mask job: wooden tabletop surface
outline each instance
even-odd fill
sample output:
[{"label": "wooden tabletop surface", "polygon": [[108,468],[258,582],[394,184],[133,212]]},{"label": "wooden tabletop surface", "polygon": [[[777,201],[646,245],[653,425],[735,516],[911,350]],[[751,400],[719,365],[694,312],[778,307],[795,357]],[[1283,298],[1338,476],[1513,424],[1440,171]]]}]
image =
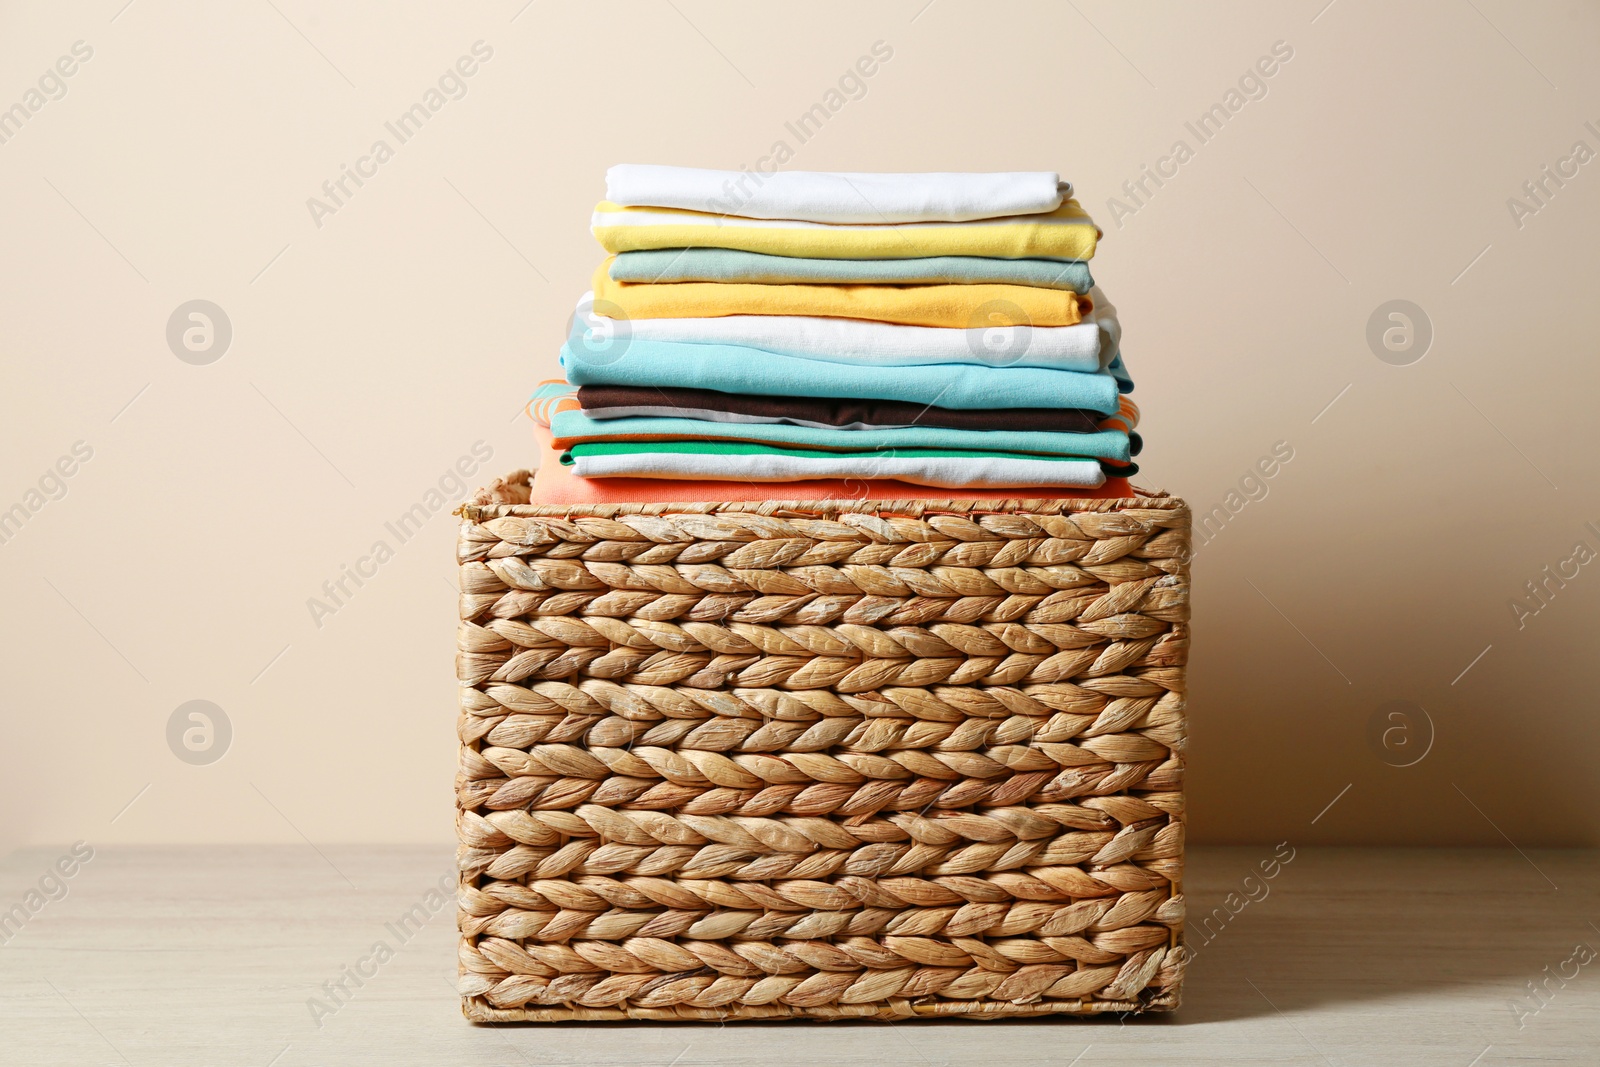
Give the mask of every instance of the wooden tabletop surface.
[{"label": "wooden tabletop surface", "polygon": [[450,881],[450,848],[316,846],[177,848],[26,849],[0,861],[0,1059],[4,1065],[102,1064],[285,1067],[338,1064],[524,1067],[528,1065],[943,1065],[1351,1065],[1485,1067],[1516,1063],[1600,1064],[1600,853],[1575,851],[1208,848],[1190,851],[1190,945],[1196,949],[1181,1011],[1166,1017],[837,1024],[747,1023],[719,1026],[648,1024],[477,1026],[463,1021],[454,992],[454,913],[434,887]]}]

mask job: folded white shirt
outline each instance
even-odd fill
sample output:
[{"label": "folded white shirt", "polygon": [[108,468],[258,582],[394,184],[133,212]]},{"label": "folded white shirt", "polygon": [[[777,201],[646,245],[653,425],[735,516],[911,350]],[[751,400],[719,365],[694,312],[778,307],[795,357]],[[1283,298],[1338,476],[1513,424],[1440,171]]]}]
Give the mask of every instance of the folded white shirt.
[{"label": "folded white shirt", "polygon": [[762,219],[783,219],[836,223],[889,223],[934,221],[961,221],[1055,211],[1072,189],[1053,172],[939,173],[860,173],[725,171],[659,165],[619,164],[607,171],[607,200],[619,205],[670,208]]},{"label": "folded white shirt", "polygon": [[825,478],[891,479],[935,488],[988,488],[1073,487],[1094,488],[1104,484],[1106,478],[1099,463],[1091,459],[1033,459],[1004,456],[922,456],[890,452],[883,454],[835,454],[820,452],[803,457],[792,454],[753,454],[745,455],[643,452],[609,455],[569,454],[571,471],[584,478],[635,477],[783,482]]},{"label": "folded white shirt", "polygon": [[820,316],[739,315],[716,317],[631,319],[625,322],[595,313],[592,291],[580,298],[576,314],[597,337],[625,336],[658,341],[739,346],[824,362],[873,366],[906,366],[951,363],[1095,372],[1107,366],[1119,347],[1120,329],[1115,309],[1097,287],[1090,291],[1094,306],[1079,324],[1053,327],[1003,326],[967,329],[908,325]]}]

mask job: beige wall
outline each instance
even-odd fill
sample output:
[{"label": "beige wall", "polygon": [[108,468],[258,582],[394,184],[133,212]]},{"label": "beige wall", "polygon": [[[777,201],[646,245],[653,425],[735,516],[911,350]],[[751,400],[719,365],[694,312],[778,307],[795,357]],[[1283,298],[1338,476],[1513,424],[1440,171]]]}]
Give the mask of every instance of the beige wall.
[{"label": "beige wall", "polygon": [[[1506,201],[1581,141],[1600,151],[1594,4],[1414,3],[1077,4],[621,2],[600,22],[546,0],[450,5],[193,3],[103,0],[91,5],[4,5],[0,107],[10,107],[80,40],[94,52],[0,149],[6,229],[0,267],[5,377],[0,509],[19,502],[74,445],[93,452],[0,548],[5,700],[0,846],[32,841],[444,841],[451,832],[454,522],[442,507],[404,544],[384,525],[421,503],[457,460],[497,473],[532,462],[529,431],[512,417],[534,382],[553,375],[565,318],[599,257],[586,223],[610,162],[752,165],[783,138],[798,169],[1061,169],[1108,232],[1095,271],[1123,313],[1148,436],[1144,478],[1210,510],[1280,441],[1293,453],[1200,551],[1196,566],[1192,760],[1193,835],[1200,840],[1564,844],[1600,842],[1594,688],[1600,564],[1586,566],[1520,627],[1509,602],[1580,541],[1600,551],[1595,418],[1600,161],[1583,167],[1540,209],[1515,220]],[[181,362],[164,336],[173,310],[193,298],[214,301],[232,321],[231,347],[209,366]],[[1425,359],[1396,367],[1368,349],[1368,316],[1394,298],[1424,308],[1435,336]],[[222,707],[234,734],[221,761],[190,766],[168,749],[168,717],[196,698]],[[493,53],[408,144],[384,130],[480,40]],[[785,129],[880,40],[894,53],[806,144]],[[1187,128],[1279,43],[1292,56],[1203,144]],[[306,202],[383,137],[395,153],[334,212],[314,221]],[[382,540],[394,554],[335,612],[314,621],[307,600]],[[1106,202],[1181,139],[1193,156],[1129,212]],[[1420,705],[1435,727],[1431,751],[1407,768],[1422,734],[1368,729],[1391,700]]]}]

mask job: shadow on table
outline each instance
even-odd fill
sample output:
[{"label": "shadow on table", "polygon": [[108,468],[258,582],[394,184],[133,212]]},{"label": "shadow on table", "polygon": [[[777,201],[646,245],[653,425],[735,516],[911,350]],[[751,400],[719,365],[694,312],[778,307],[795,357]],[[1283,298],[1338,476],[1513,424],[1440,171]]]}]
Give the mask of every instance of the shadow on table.
[{"label": "shadow on table", "polygon": [[1189,864],[1187,939],[1193,953],[1181,1007],[1170,1020],[1177,1025],[1215,1022],[1454,991],[1495,1002],[1514,998],[1549,965],[1559,964],[1586,933],[1597,881],[1597,858],[1594,852],[1539,851],[1526,856],[1510,849],[1301,849],[1272,882],[1243,881],[1271,851],[1270,847],[1197,850]]}]

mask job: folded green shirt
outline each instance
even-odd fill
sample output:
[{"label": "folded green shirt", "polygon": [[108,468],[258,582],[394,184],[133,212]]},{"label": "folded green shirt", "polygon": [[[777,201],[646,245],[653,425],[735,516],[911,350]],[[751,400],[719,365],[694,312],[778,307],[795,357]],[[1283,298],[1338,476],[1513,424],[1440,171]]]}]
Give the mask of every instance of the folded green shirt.
[{"label": "folded green shirt", "polygon": [[[1101,463],[1093,458],[934,448],[885,448],[867,451],[841,452],[791,448],[741,442],[671,441],[644,443],[588,443],[575,445],[562,454],[560,462],[582,478],[637,477],[740,479],[756,482],[782,482],[822,477],[889,478],[945,488],[984,487],[1100,486],[1106,478]],[[1134,473],[1132,465],[1113,469],[1119,476]]]}]

